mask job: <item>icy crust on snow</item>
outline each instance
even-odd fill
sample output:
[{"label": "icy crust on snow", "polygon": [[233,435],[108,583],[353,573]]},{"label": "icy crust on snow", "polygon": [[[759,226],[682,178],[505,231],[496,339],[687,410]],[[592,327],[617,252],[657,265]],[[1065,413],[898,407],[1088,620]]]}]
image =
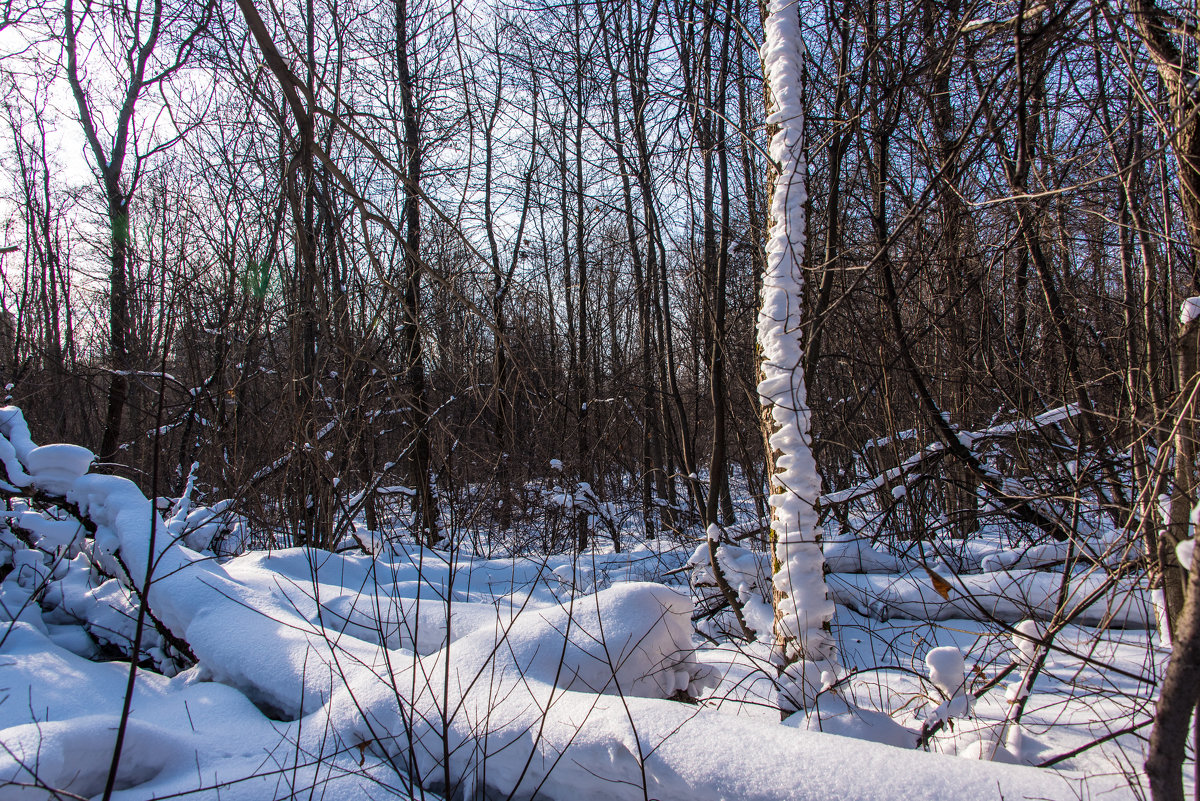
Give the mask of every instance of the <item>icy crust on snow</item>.
[{"label": "icy crust on snow", "polygon": [[[771,200],[771,220],[757,332],[763,378],[757,387],[762,404],[769,408],[776,428],[769,441],[777,453],[772,481],[772,524],[775,552],[776,630],[786,663],[800,654],[811,661],[833,663],[836,644],[826,628],[834,611],[823,581],[823,558],[818,538],[815,505],[820,495],[820,483],[810,446],[810,419],[803,374],[801,308],[806,198],[801,81],[804,58],[797,5],[787,0],[772,0],[768,3],[761,54],[773,104],[766,122],[778,126],[769,143],[769,154],[778,167]],[[802,703],[814,688],[797,687],[792,703]]]}]

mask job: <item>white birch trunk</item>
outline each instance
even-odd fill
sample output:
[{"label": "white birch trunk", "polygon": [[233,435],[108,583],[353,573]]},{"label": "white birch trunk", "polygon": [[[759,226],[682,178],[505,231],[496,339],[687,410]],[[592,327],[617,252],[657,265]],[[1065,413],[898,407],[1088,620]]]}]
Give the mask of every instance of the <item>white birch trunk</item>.
[{"label": "white birch trunk", "polygon": [[764,21],[765,40],[761,53],[768,82],[768,125],[776,126],[768,151],[777,168],[771,191],[767,260],[757,332],[761,363],[760,399],[769,412],[770,444],[773,452],[771,541],[773,549],[776,657],[781,671],[779,701],[782,712],[809,707],[815,695],[836,669],[836,647],[829,627],[835,607],[828,598],[815,508],[821,486],[811,449],[810,426],[802,359],[802,304],[806,185],[806,166],[803,155],[804,112],[802,97],[803,44],[797,8],[793,0],[769,0]]}]

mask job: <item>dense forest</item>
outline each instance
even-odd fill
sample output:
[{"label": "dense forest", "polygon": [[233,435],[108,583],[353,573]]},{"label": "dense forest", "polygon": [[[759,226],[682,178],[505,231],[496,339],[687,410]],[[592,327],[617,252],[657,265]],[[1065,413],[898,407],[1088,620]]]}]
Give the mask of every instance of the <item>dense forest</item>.
[{"label": "dense forest", "polygon": [[[478,532],[471,548],[576,548],[596,532],[541,525],[537,542],[513,540],[545,507],[527,488],[542,481],[582,487],[595,506],[614,501],[649,534],[733,519],[730,480],[745,482],[762,518],[765,467],[754,338],[766,221],[766,136],[757,6],[587,3],[572,7],[329,6],[310,2],[246,20],[235,8],[197,5],[10,9],[6,59],[10,195],[4,259],[3,380],[37,432],[85,445],[148,488],[153,453],[161,456],[161,492],[180,492],[194,461],[200,487],[238,502],[265,537],[334,547],[350,514],[412,516],[430,543]],[[1179,397],[1179,303],[1194,292],[1191,208],[1179,164],[1189,165],[1190,100],[1171,82],[1191,40],[1164,38],[1161,69],[1128,13],[1096,3],[1012,8],[930,3],[805,5],[808,205],[805,353],[816,451],[827,493],[847,490],[939,440],[942,425],[971,432],[1069,406],[1079,434],[1066,449],[1040,435],[1007,451],[1028,465],[1030,493],[1053,499],[1093,486],[1120,525],[1154,505],[1155,456],[1171,438]],[[907,540],[943,527],[965,537],[978,527],[976,499],[1002,493],[956,454],[922,466],[923,482],[886,513],[881,533]],[[253,24],[274,52],[262,56]]]},{"label": "dense forest", "polygon": [[[778,9],[742,0],[601,0],[446,3],[435,0],[67,0],[0,3],[0,73],[6,114],[0,130],[0,383],[29,430],[0,423],[5,518],[76,519],[98,543],[107,524],[72,494],[13,480],[13,464],[37,477],[21,441],[76,443],[93,452],[92,473],[130,479],[190,547],[231,564],[275,551],[395,560],[398,548],[471,560],[567,565],[579,593],[605,589],[578,579],[580,560],[651,552],[666,560],[649,580],[691,582],[695,636],[735,649],[775,632],[774,674],[829,658],[808,680],[826,693],[838,680],[832,602],[808,635],[781,622],[805,592],[785,586],[788,494],[805,501],[796,518],[829,574],[906,576],[958,610],[923,614],[879,601],[898,584],[827,590],[838,605],[875,621],[969,619],[1016,643],[1021,688],[999,715],[1010,733],[1051,654],[1068,654],[1122,683],[1110,726],[1029,759],[1008,741],[1014,762],[1053,763],[1119,740],[1125,790],[1175,800],[1200,683],[1200,589],[1187,580],[1198,486],[1196,411],[1200,368],[1200,20],[1195,7],[1152,0],[807,0]],[[137,663],[168,675],[208,662],[201,646],[137,593],[138,579],[88,551],[96,569],[120,584],[138,639],[101,636],[84,625],[101,658]],[[1004,610],[964,587],[1021,568],[1054,591]],[[25,594],[52,614],[53,558],[75,558],[80,542],[55,555],[12,525],[4,571],[25,565],[17,551],[42,548],[47,575]],[[770,15],[799,20],[795,81],[771,76]],[[770,320],[799,344],[788,390],[773,392]],[[965,695],[953,685],[912,744],[927,750]],[[457,792],[448,750],[432,785],[405,761],[406,791]],[[820,485],[809,493],[780,479],[799,441]],[[1129,629],[1141,632],[1141,656],[1096,657],[1096,646]],[[772,300],[773,263],[796,261],[795,293]],[[203,543],[182,527],[191,507],[208,509]],[[704,701],[698,672],[672,692]],[[979,698],[1001,681],[978,662]],[[144,616],[163,650],[142,653]],[[894,718],[910,706],[891,698],[874,706]],[[930,638],[909,655],[922,672]],[[809,710],[804,692],[777,708]],[[872,669],[896,661],[876,650]],[[1129,598],[1150,604],[1131,618]]]}]

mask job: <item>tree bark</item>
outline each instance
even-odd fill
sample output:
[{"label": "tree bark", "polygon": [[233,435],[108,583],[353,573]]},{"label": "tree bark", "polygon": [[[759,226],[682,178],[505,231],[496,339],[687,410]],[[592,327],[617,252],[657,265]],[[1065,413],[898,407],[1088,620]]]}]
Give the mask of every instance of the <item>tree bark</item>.
[{"label": "tree bark", "polygon": [[410,477],[415,493],[413,497],[414,530],[418,540],[432,547],[441,541],[437,500],[433,489],[430,428],[431,420],[425,376],[424,357],[420,334],[420,300],[422,269],[420,209],[420,189],[423,157],[419,116],[408,46],[408,15],[407,0],[396,0],[396,61],[401,94],[406,174],[404,213],[406,228],[404,251],[405,272],[402,299],[404,318],[402,334],[402,351],[404,355],[406,384],[412,399],[411,428],[413,440],[409,459]]}]

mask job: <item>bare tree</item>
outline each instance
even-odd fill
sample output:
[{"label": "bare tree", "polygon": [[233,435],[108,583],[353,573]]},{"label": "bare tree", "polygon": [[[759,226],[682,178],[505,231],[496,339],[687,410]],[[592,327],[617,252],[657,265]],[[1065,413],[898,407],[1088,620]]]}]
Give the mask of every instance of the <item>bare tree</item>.
[{"label": "bare tree", "polygon": [[[62,23],[67,78],[103,196],[108,230],[109,282],[109,324],[108,347],[111,371],[103,434],[98,451],[103,459],[116,455],[129,388],[130,352],[129,265],[131,238],[130,223],[131,205],[148,159],[174,142],[174,136],[154,129],[154,122],[162,119],[162,107],[149,113],[150,124],[137,119],[138,107],[144,107],[151,92],[158,91],[185,65],[213,9],[212,2],[203,6],[197,20],[156,0],[148,8],[127,3],[104,9],[89,3],[77,11],[73,0],[66,0]],[[117,102],[110,107],[95,85],[115,78],[119,87]],[[112,26],[116,36],[110,36],[107,27]]]}]

